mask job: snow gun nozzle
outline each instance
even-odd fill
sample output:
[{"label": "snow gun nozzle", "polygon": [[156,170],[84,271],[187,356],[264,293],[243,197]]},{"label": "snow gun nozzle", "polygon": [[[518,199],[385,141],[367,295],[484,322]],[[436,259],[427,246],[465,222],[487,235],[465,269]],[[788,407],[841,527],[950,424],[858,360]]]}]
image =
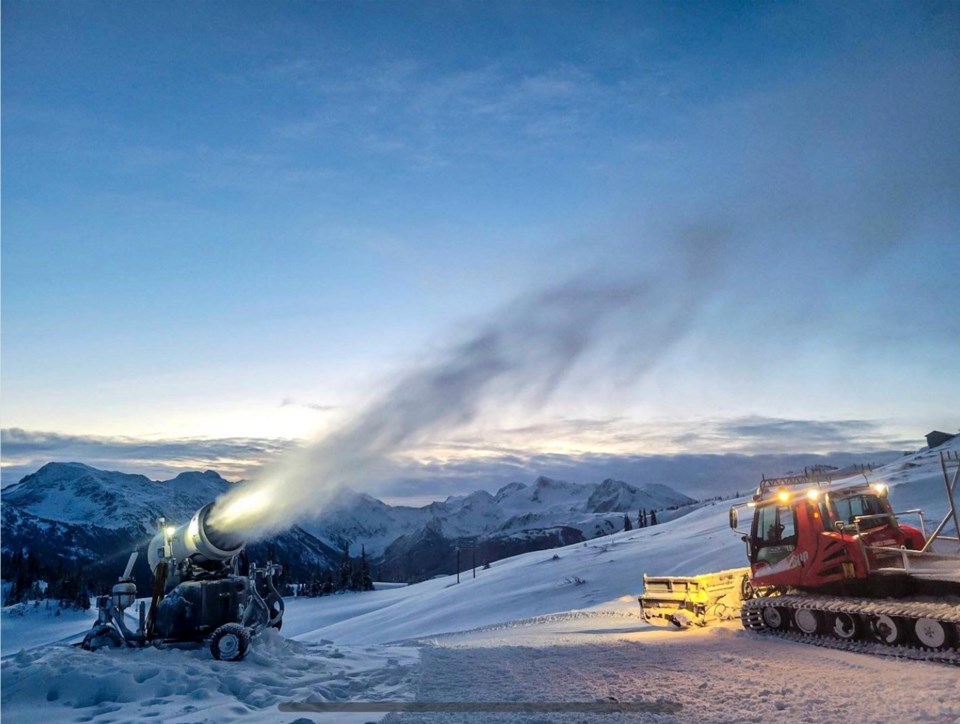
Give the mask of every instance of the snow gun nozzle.
[{"label": "snow gun nozzle", "polygon": [[201,508],[190,518],[189,522],[178,527],[164,526],[153,539],[148,550],[148,562],[153,571],[161,559],[190,560],[197,564],[226,562],[235,556],[244,548],[246,541],[236,530],[223,528],[213,518],[214,503],[210,503]]}]

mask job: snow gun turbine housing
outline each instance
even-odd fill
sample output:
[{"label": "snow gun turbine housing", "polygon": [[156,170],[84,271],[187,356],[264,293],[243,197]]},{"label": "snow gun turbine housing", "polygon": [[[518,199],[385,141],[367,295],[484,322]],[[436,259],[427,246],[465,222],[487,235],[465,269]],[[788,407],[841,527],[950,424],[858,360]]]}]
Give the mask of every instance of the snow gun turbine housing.
[{"label": "snow gun turbine housing", "polygon": [[227,533],[219,530],[210,522],[210,514],[215,503],[210,503],[196,511],[188,522],[178,527],[166,525],[164,519],[160,520],[159,531],[152,540],[148,549],[148,560],[151,570],[156,571],[157,565],[163,560],[188,561],[193,565],[208,569],[229,561],[242,552],[246,542],[234,532]]}]

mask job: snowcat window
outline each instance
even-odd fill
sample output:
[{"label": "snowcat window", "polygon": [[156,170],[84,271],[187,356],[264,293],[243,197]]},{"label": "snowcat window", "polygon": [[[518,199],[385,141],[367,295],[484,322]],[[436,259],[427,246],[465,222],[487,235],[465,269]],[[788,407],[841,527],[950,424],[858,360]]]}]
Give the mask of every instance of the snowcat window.
[{"label": "snowcat window", "polygon": [[757,509],[753,534],[755,560],[775,563],[787,557],[795,547],[797,541],[794,511],[788,506],[768,505]]},{"label": "snowcat window", "polygon": [[[883,514],[887,512],[876,495],[859,495],[846,498],[834,498],[832,502],[834,506],[839,520],[849,525],[853,525],[857,516],[862,516]],[[882,526],[888,522],[884,517],[860,521],[860,529],[865,530]]]},{"label": "snowcat window", "polygon": [[828,496],[823,496],[819,501],[818,506],[820,514],[824,527],[832,529],[832,523],[829,522],[834,516],[828,503]]}]

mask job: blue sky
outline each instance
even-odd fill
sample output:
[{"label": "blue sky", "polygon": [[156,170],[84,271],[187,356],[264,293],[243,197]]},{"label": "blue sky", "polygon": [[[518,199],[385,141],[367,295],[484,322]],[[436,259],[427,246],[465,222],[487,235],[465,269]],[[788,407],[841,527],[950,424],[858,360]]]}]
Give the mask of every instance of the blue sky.
[{"label": "blue sky", "polygon": [[[244,475],[291,442],[349,426],[416,370],[444,365],[451,350],[547,289],[643,289],[603,318],[583,353],[561,368],[548,394],[516,395],[516,389],[538,388],[536,368],[520,363],[508,400],[491,392],[459,421],[398,452],[422,463],[457,468],[506,456],[817,452],[908,448],[934,427],[956,432],[960,335],[956,273],[960,259],[960,65],[957,48],[960,13],[955,3],[630,3],[8,2],[3,4],[2,375],[5,481],[66,452],[120,468],[154,471],[195,464]],[[524,331],[510,330],[516,360],[524,357]]]}]

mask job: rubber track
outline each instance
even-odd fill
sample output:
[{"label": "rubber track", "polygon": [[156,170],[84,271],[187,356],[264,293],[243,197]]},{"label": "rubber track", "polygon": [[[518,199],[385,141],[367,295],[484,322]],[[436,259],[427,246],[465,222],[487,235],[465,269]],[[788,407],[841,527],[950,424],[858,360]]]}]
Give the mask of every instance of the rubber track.
[{"label": "rubber track", "polygon": [[954,604],[914,601],[860,599],[820,596],[785,595],[744,601],[741,613],[742,625],[748,630],[785,639],[833,649],[911,660],[932,662],[960,666],[960,649],[954,648],[939,650],[932,650],[916,646],[892,646],[870,640],[846,640],[827,635],[807,635],[796,631],[771,629],[762,621],[761,612],[765,606],[792,609],[809,609],[832,613],[845,613],[859,616],[884,614],[908,619],[931,618],[960,626],[960,606]]}]

